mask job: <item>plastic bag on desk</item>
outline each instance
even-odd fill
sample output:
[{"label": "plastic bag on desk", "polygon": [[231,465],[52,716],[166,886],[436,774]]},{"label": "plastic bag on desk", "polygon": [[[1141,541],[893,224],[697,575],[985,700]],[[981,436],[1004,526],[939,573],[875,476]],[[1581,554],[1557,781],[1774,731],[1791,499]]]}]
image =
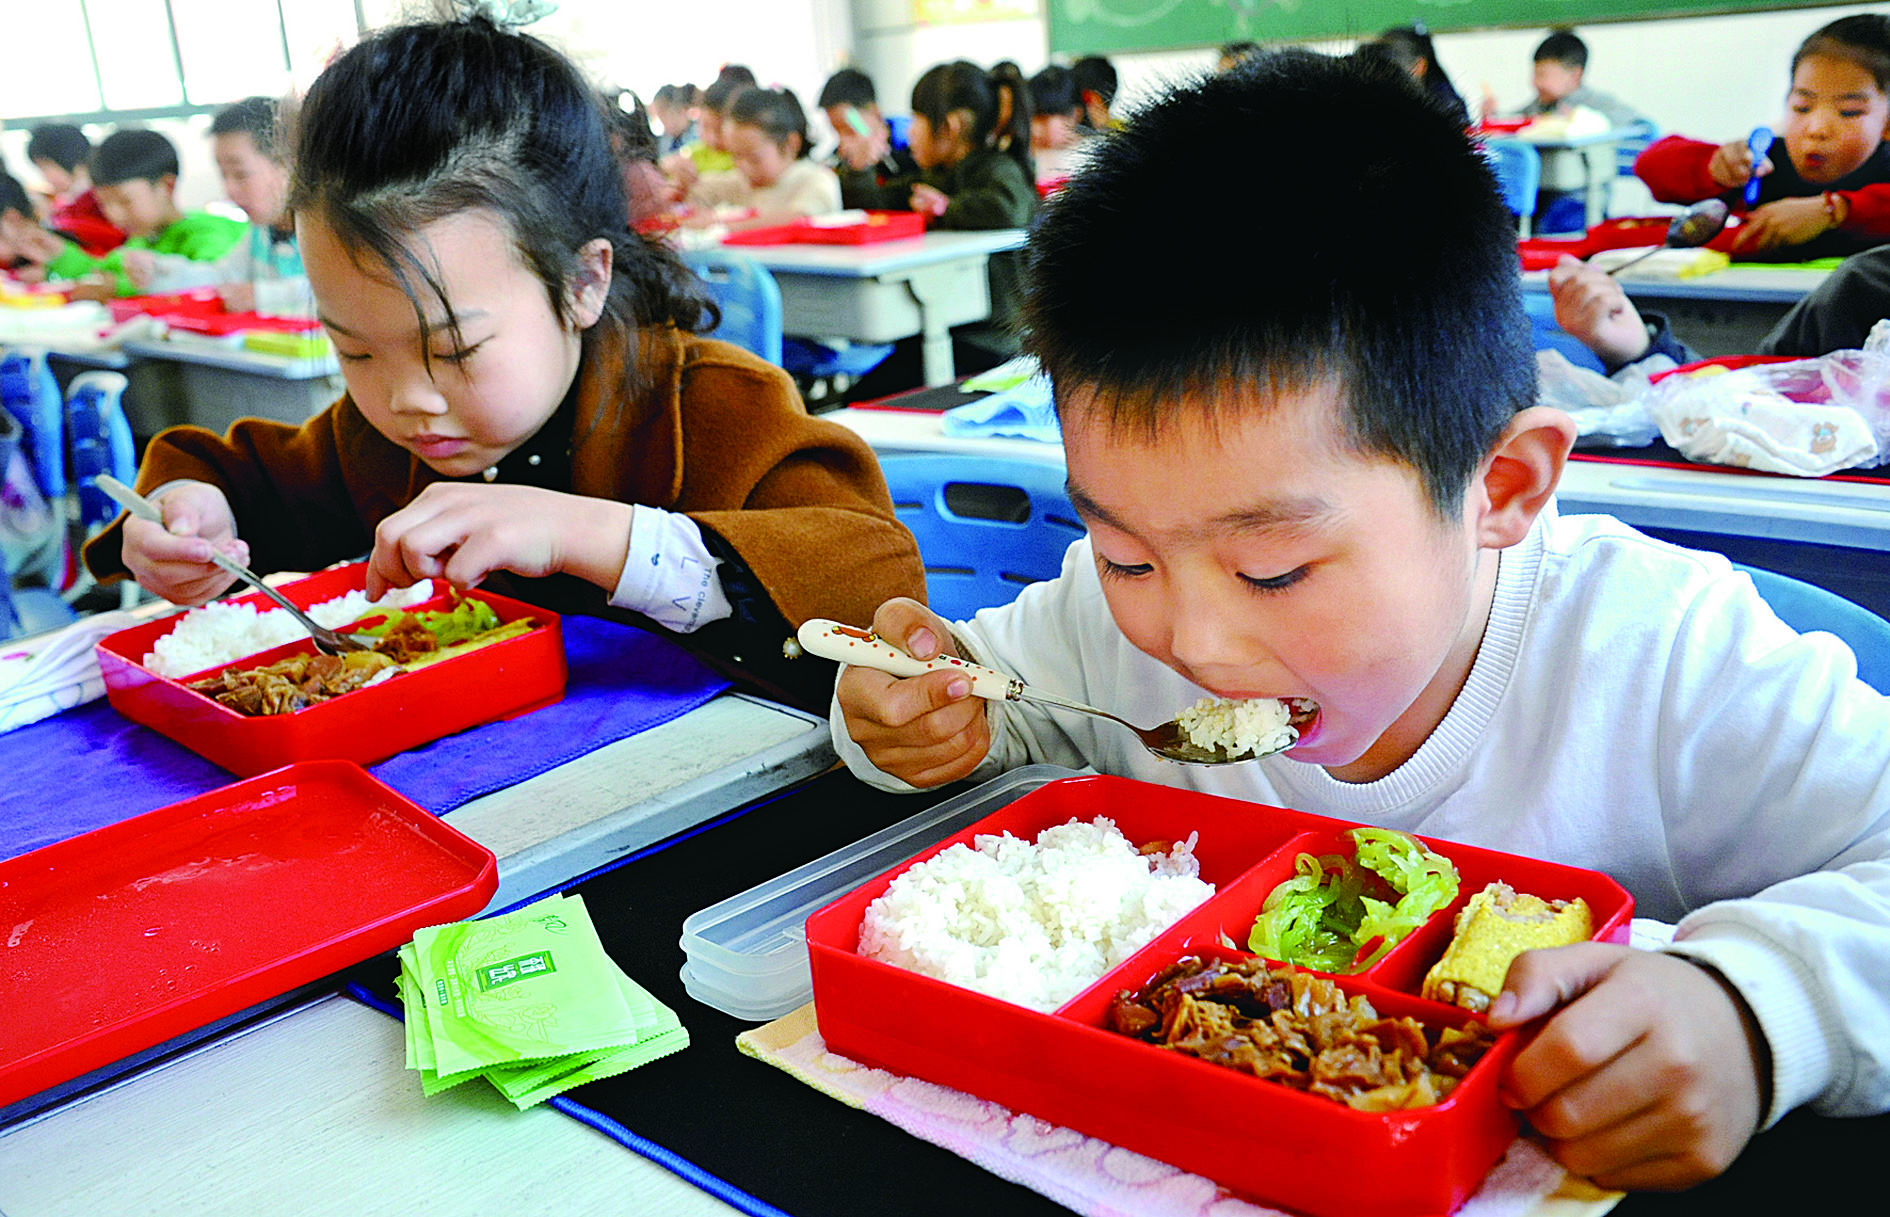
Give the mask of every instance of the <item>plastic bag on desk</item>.
[{"label": "plastic bag on desk", "polygon": [[1631,371],[1621,380],[1614,380],[1589,369],[1578,367],[1556,350],[1538,350],[1538,404],[1564,410],[1576,420],[1578,428],[1577,447],[1640,447],[1659,437],[1659,429],[1645,407],[1646,371]]},{"label": "plastic bag on desk", "polygon": [[1731,370],[1710,368],[1661,380],[1649,394],[1648,405],[1667,442],[1693,460],[1812,478],[1852,467],[1882,463],[1882,452],[1890,437],[1890,359],[1880,352],[1851,350],[1803,360],[1759,364]]}]

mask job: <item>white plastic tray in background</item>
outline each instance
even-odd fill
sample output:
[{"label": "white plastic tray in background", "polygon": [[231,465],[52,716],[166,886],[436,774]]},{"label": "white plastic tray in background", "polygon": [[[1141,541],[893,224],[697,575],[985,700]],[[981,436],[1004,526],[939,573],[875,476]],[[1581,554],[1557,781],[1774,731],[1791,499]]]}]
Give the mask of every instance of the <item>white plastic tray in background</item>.
[{"label": "white plastic tray in background", "polygon": [[1078,771],[1051,765],[1032,765],[1013,770],[840,849],[690,915],[682,925],[681,944],[687,958],[680,975],[689,996],[737,1018],[763,1023],[786,1014],[813,999],[804,924],[808,916],[828,903],[1050,781],[1077,775]]}]

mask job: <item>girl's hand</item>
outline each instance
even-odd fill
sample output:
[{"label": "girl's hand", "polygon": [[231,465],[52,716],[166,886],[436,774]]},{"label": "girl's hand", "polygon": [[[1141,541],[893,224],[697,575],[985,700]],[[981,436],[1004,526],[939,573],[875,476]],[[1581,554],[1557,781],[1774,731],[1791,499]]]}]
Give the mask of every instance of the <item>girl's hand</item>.
[{"label": "girl's hand", "polygon": [[248,546],[237,538],[234,518],[223,492],[217,486],[195,481],[176,484],[155,501],[164,516],[164,526],[131,515],[125,520],[121,556],[138,585],[178,605],[201,605],[227,589],[235,578],[213,563],[209,555],[216,549],[246,566],[249,560]]},{"label": "girl's hand", "polygon": [[371,599],[426,578],[443,578],[460,590],[476,587],[495,569],[530,577],[569,572],[608,590],[616,588],[628,551],[632,506],[627,504],[530,487],[460,483],[436,483],[427,487],[412,503],[380,521],[366,575],[366,590]]},{"label": "girl's hand", "polygon": [[1490,1027],[1503,1031],[1555,1011],[1516,1056],[1502,1082],[1502,1097],[1550,1140],[1550,1153],[1569,1170],[1613,1189],[1680,1189],[1725,1171],[1757,1130],[1769,1088],[1769,1052],[1745,1003],[1711,971],[1678,957],[1601,942],[1524,952],[1511,966],[1503,990],[1490,1010]]},{"label": "girl's hand", "polygon": [[228,312],[248,312],[255,307],[255,289],[253,284],[248,282],[231,282],[219,286],[217,290],[221,301]]},{"label": "girl's hand", "polygon": [[935,218],[943,215],[951,200],[949,196],[936,188],[924,183],[916,183],[912,189],[909,204],[911,210]]},{"label": "girl's hand", "polygon": [[[846,666],[835,690],[849,734],[877,768],[914,786],[930,787],[967,776],[990,750],[989,724],[983,700],[971,694],[969,679],[957,671],[944,670],[902,679],[869,668]],[[952,639],[947,622],[912,599],[900,598],[886,602],[876,611],[871,629],[920,661],[935,658]]]},{"label": "girl's hand", "polygon": [[1734,252],[1756,251],[1806,243],[1834,227],[1833,217],[1826,210],[1822,196],[1779,199],[1759,207],[1747,215],[1733,243]]},{"label": "girl's hand", "polygon": [[122,253],[120,263],[125,275],[135,288],[142,290],[152,281],[156,268],[155,255],[146,250],[130,250]]},{"label": "girl's hand", "polygon": [[1644,321],[1615,278],[1571,256],[1563,255],[1548,275],[1557,325],[1610,364],[1625,364],[1645,354],[1650,341]]},{"label": "girl's hand", "polygon": [[[1715,148],[1708,167],[1709,174],[1716,183],[1728,189],[1744,187],[1754,174],[1752,153],[1746,140],[1731,140]],[[1773,171],[1773,164],[1767,157],[1760,160],[1756,175],[1762,177]]]}]

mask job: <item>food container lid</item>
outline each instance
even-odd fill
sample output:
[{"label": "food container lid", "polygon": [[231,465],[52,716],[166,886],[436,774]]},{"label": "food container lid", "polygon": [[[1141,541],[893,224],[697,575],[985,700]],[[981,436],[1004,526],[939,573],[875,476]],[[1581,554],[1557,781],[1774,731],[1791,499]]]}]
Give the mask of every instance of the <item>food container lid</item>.
[{"label": "food container lid", "polygon": [[767,1022],[811,1001],[812,991],[804,926],[807,917],[831,901],[1040,786],[1078,772],[1059,766],[1038,764],[1015,769],[846,846],[690,915],[683,923],[680,942],[687,959],[681,974],[690,996],[735,1017]]}]

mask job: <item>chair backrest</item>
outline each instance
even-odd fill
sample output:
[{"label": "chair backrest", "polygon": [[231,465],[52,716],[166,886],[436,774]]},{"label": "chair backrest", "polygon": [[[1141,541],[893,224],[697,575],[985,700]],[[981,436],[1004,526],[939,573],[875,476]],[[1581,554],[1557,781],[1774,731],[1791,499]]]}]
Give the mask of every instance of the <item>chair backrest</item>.
[{"label": "chair backrest", "polygon": [[73,483],[77,491],[80,525],[88,532],[113,520],[119,507],[96,483],[99,476],[106,473],[129,485],[136,476],[136,457],[133,435],[121,402],[128,382],[122,374],[110,371],[91,371],[76,376],[69,384],[65,407]]},{"label": "chair backrest", "polygon": [[1495,175],[1501,196],[1508,210],[1518,217],[1529,217],[1535,210],[1541,179],[1541,163],[1539,151],[1529,144],[1514,139],[1489,139],[1484,142],[1483,149]]},{"label": "chair backrest", "polygon": [[914,534],[926,571],[928,599],[934,611],[950,620],[969,619],[978,609],[1010,603],[1028,583],[1049,579],[1060,571],[1064,553],[1086,531],[1067,501],[1062,468],[1051,464],[960,454],[885,455],[881,460],[898,517]]},{"label": "chair backrest", "polygon": [[1826,588],[1767,570],[1734,564],[1750,576],[1759,593],[1780,619],[1799,632],[1821,631],[1831,633],[1847,644],[1856,657],[1859,678],[1880,692],[1890,693],[1890,621]]},{"label": "chair backrest", "polygon": [[57,499],[66,493],[65,450],[62,419],[63,409],[57,382],[48,365],[43,351],[16,348],[0,356],[0,405],[9,411],[25,431],[21,448],[28,457],[41,491],[49,499]]},{"label": "chair backrest", "polygon": [[782,364],[782,307],[779,288],[771,272],[751,258],[733,250],[687,251],[682,258],[701,277],[721,311],[721,322],[709,335],[739,345],[775,365]]},{"label": "chair backrest", "polygon": [[1643,119],[1616,131],[1619,137],[1616,147],[1616,167],[1618,176],[1635,177],[1634,165],[1639,156],[1660,134],[1658,126],[1650,120]]}]

